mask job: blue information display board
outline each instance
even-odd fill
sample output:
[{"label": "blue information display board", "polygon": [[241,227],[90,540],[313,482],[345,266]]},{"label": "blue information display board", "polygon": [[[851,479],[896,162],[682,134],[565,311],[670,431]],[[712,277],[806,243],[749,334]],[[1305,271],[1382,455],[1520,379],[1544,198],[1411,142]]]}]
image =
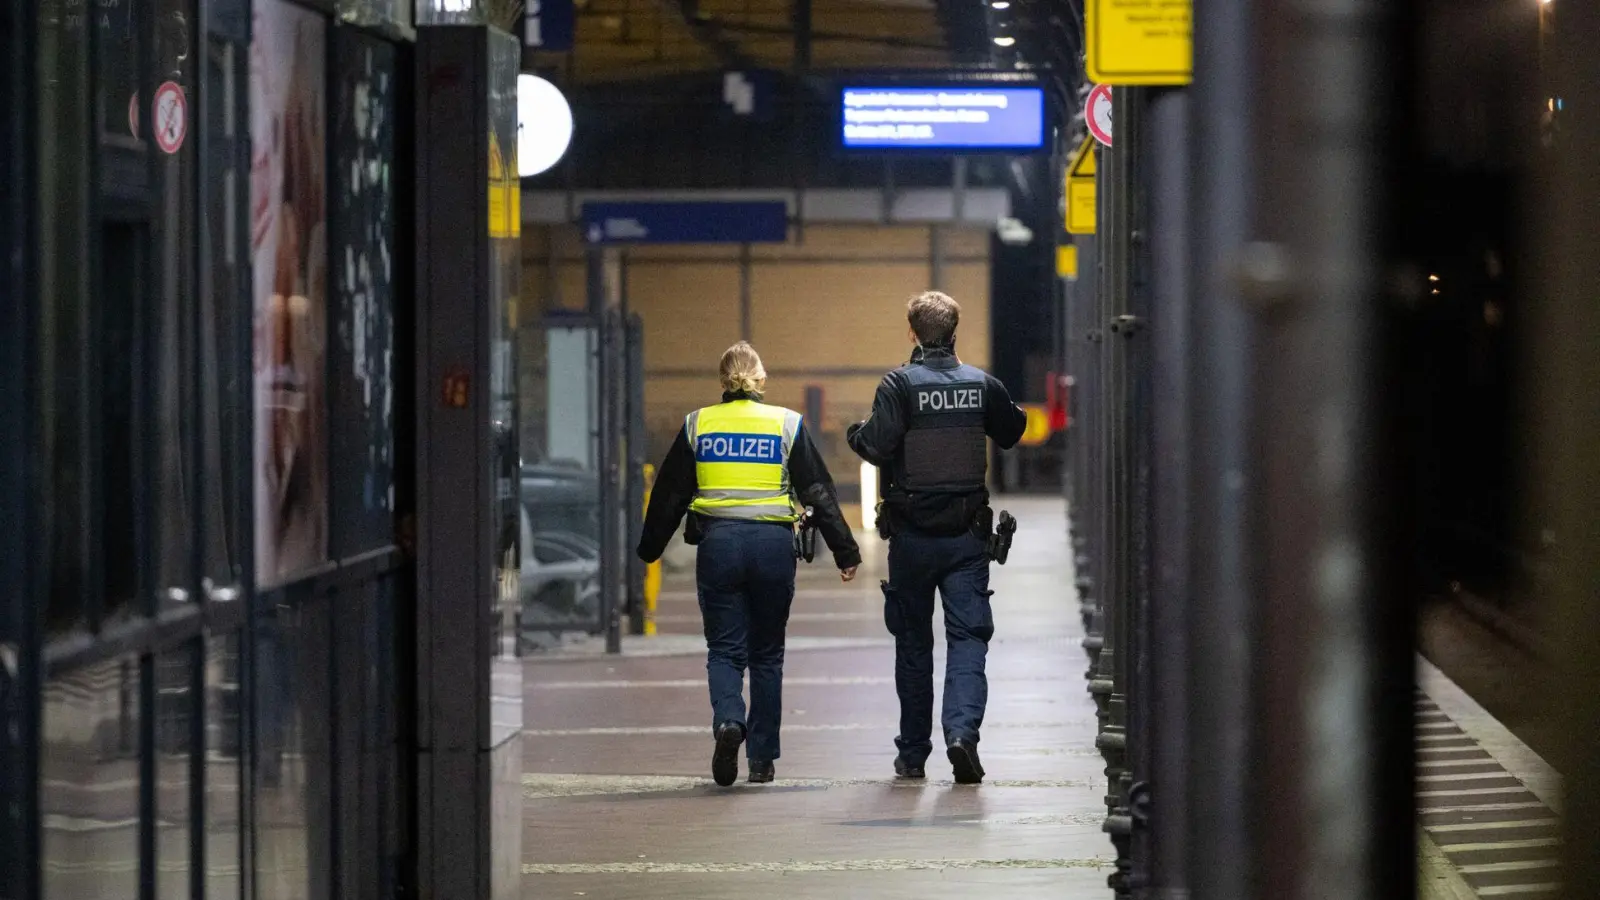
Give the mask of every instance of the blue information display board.
[{"label": "blue information display board", "polygon": [[575,0],[526,0],[524,7],[524,42],[527,47],[537,50],[559,52],[570,51],[573,47],[575,31]]},{"label": "blue information display board", "polygon": [[1045,107],[1042,87],[927,87],[845,86],[840,89],[841,142],[846,149],[906,149],[968,151],[995,150],[1032,151],[1043,148],[1045,130]]},{"label": "blue information display board", "polygon": [[783,243],[788,237],[788,210],[784,200],[732,202],[657,201],[635,202],[584,202],[581,216],[584,235],[590,243]]}]

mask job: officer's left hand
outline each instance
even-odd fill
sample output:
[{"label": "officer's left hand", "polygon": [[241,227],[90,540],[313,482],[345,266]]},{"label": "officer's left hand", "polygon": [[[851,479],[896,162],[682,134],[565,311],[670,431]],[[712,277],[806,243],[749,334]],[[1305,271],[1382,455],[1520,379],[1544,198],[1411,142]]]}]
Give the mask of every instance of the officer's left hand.
[{"label": "officer's left hand", "polygon": [[851,566],[840,571],[841,581],[847,583],[853,580],[857,572],[857,566]]}]

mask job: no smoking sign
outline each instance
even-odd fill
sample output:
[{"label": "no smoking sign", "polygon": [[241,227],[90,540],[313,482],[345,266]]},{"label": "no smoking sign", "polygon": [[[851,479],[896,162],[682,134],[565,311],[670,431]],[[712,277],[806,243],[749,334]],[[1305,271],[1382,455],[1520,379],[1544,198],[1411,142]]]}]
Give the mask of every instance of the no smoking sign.
[{"label": "no smoking sign", "polygon": [[183,146],[187,129],[187,101],[182,87],[175,82],[169,81],[162,84],[155,93],[153,112],[153,119],[156,142],[162,151],[168,154],[175,154]]}]

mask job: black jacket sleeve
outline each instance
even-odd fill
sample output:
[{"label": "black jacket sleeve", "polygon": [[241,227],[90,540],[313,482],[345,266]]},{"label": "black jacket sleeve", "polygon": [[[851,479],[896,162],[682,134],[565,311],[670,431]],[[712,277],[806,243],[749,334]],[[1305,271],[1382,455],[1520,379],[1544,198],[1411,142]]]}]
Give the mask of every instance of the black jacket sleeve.
[{"label": "black jacket sleeve", "polygon": [[697,490],[695,459],[685,429],[680,429],[659,470],[651,494],[636,554],[646,562],[654,562],[660,558],[689,508]]},{"label": "black jacket sleeve", "polygon": [[802,424],[795,437],[789,457],[789,473],[791,481],[802,503],[813,507],[818,530],[833,554],[837,567],[842,570],[860,565],[861,555],[852,533],[840,510],[834,483],[822,457],[809,437],[809,433]]},{"label": "black jacket sleeve", "polygon": [[991,375],[987,379],[987,405],[985,411],[985,432],[1002,449],[1009,450],[1016,445],[1025,431],[1027,419],[1024,411],[1013,403],[1003,383]]},{"label": "black jacket sleeve", "polygon": [[904,412],[902,393],[896,380],[896,373],[890,372],[883,380],[877,389],[871,414],[866,422],[851,426],[847,433],[848,443],[852,450],[868,462],[878,467],[888,467],[898,452],[908,426]]}]

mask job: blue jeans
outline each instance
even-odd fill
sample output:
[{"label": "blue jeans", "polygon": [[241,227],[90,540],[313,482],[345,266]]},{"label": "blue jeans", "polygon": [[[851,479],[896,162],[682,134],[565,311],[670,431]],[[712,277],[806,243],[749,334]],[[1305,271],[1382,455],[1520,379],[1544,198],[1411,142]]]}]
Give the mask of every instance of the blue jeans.
[{"label": "blue jeans", "polygon": [[984,542],[971,533],[946,538],[902,531],[891,538],[889,550],[889,581],[884,583],[885,622],[896,643],[896,688],[901,708],[900,731],[896,744],[903,759],[914,766],[923,764],[932,751],[934,640],[932,624],[935,588],[942,597],[948,653],[942,716],[945,743],[958,739],[978,742],[987,701],[986,654],[994,629],[989,582],[989,560]]},{"label": "blue jeans", "polygon": [[[708,650],[707,670],[714,727],[730,721],[747,728],[747,757],[755,761],[779,759],[785,632],[795,589],[796,560],[794,554],[792,528],[773,524],[722,520],[709,522],[699,545],[697,563],[698,596]],[[750,669],[750,714],[747,723],[742,690],[745,668]]]}]

